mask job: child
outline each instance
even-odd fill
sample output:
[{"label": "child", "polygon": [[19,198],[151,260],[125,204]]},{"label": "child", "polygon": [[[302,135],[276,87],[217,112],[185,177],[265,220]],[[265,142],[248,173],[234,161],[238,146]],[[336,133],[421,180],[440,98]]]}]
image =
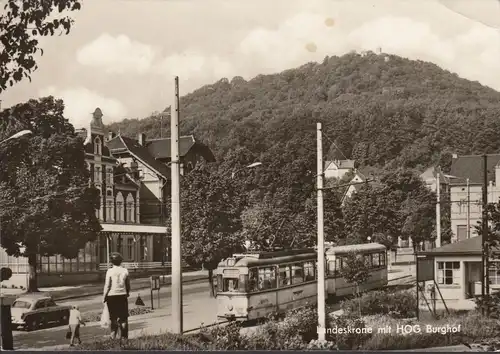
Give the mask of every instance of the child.
[{"label": "child", "polygon": [[70,346],[74,346],[74,342],[76,338],[78,340],[78,344],[81,344],[80,333],[79,334],[80,325],[84,325],[85,327],[85,322],[82,320],[80,311],[79,310],[78,306],[73,306],[71,310],[70,311],[69,322],[69,326],[71,334]]}]

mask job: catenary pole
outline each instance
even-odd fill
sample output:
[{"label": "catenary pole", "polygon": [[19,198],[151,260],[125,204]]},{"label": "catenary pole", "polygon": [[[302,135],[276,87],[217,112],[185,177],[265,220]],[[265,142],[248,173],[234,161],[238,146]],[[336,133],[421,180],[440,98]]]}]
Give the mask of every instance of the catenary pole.
[{"label": "catenary pole", "polygon": [[318,340],[323,341],[325,340],[326,329],[325,298],[325,263],[324,240],[324,221],[323,198],[323,167],[322,144],[322,127],[321,123],[317,123],[317,215],[317,261],[318,265],[317,270],[317,287],[318,325]]},{"label": "catenary pole", "polygon": [[172,315],[173,333],[182,334],[183,330],[182,288],[181,246],[181,228],[180,205],[180,175],[179,144],[179,79],[176,75],[175,80],[175,93],[174,110],[171,116],[171,178],[172,182],[171,189],[172,197],[171,230],[172,264],[171,268],[172,272],[172,290],[171,294],[172,306]]}]

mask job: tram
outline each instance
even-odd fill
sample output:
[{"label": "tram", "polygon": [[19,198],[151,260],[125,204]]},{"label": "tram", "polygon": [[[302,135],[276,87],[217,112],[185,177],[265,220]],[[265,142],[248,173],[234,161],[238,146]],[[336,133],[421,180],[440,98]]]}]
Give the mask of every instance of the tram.
[{"label": "tram", "polygon": [[[279,313],[317,303],[317,252],[313,249],[306,250],[291,250],[283,251],[236,254],[220,262],[217,269],[217,309],[218,317],[233,320],[251,320],[265,317],[272,313]],[[343,266],[342,257],[351,252],[362,254],[372,266],[370,270],[370,279],[362,289],[364,291],[387,285],[386,249],[383,245],[373,243],[369,244],[342,246],[328,248],[325,253],[326,269],[326,290],[328,296],[344,296],[354,293],[353,286],[345,284],[338,271]]]}]

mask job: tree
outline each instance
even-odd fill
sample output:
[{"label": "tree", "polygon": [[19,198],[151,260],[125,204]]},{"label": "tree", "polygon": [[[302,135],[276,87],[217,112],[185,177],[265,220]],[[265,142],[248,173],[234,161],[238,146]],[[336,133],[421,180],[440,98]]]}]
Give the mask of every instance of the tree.
[{"label": "tree", "polygon": [[356,296],[358,297],[359,301],[359,316],[361,316],[361,302],[360,285],[367,281],[370,275],[369,270],[369,266],[366,261],[364,255],[354,252],[350,252],[343,259],[343,266],[339,271],[341,276],[347,283],[355,285]]},{"label": "tree", "polygon": [[[43,50],[40,48],[38,38],[42,36],[47,36],[64,32],[69,34],[73,21],[69,16],[62,16],[67,11],[75,11],[81,9],[81,0],[8,0],[3,7],[5,11],[0,17],[0,72],[0,93],[6,89],[8,85],[12,86],[15,82],[19,82],[24,78],[30,78],[32,73],[37,69],[35,57],[38,53],[43,54]],[[57,8],[59,16],[54,14]]]},{"label": "tree", "polygon": [[[211,295],[214,296],[213,277],[213,271],[221,260],[244,250],[244,241],[241,236],[242,225],[240,216],[245,204],[245,198],[240,194],[229,172],[222,176],[217,173],[217,166],[211,166],[207,164],[201,164],[181,178],[181,205],[182,255],[185,262],[193,267],[203,267],[209,270],[209,282],[211,286]],[[170,219],[166,227],[170,230],[171,224]]]},{"label": "tree", "polygon": [[36,291],[37,287],[36,271],[37,255],[51,256],[58,254],[66,258],[75,258],[80,250],[89,242],[95,240],[101,228],[94,211],[99,207],[99,192],[89,185],[89,173],[85,159],[83,141],[75,132],[73,127],[63,115],[64,107],[63,102],[52,97],[47,97],[37,100],[30,100],[0,112],[0,139],[3,139],[22,129],[29,129],[34,133],[28,138],[14,139],[0,146],[2,165],[0,172],[0,214],[2,235],[1,244],[9,255],[27,257],[29,265],[29,280],[28,291]]}]

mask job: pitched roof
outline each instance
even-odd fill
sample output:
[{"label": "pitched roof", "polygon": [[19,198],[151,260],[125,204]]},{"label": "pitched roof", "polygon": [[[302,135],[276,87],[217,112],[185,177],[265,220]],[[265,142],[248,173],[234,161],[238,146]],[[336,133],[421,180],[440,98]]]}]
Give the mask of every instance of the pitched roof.
[{"label": "pitched roof", "polygon": [[137,140],[136,140],[119,135],[114,138],[108,141],[107,144],[112,154],[127,151],[143,163],[165,178],[167,179],[170,174],[170,169],[164,164],[158,161],[150,154],[149,150],[145,147],[140,145]]},{"label": "pitched roof", "polygon": [[[179,156],[182,157],[186,155],[190,150],[195,149],[209,162],[215,161],[215,158],[209,148],[203,144],[197,141],[193,135],[188,136],[183,136],[179,138]],[[147,140],[146,146],[148,150],[155,159],[171,159],[171,138],[160,138],[158,139],[153,139]]]},{"label": "pitched roof", "polygon": [[[451,184],[461,184],[465,183],[467,178],[469,178],[469,182],[472,183],[483,184],[483,157],[480,155],[467,155],[465,156],[459,156],[453,159],[451,167],[451,175],[458,178],[451,178]],[[492,154],[487,156],[488,172],[488,181],[495,181],[495,166],[500,163],[500,154]]]},{"label": "pitched roof", "polygon": [[[423,252],[419,252],[419,254],[430,255],[481,255],[481,243],[482,237],[476,236],[458,242],[444,245],[444,246],[427,251]],[[496,252],[500,252],[500,248],[497,247],[493,250]]]},{"label": "pitched roof", "polygon": [[437,173],[439,173],[440,180],[440,184],[450,184],[450,179],[446,176],[448,175],[443,174],[441,170],[436,171],[436,166],[432,166],[428,168],[427,168],[424,172],[420,174],[420,178],[424,180],[426,183],[429,182],[434,182]]}]

